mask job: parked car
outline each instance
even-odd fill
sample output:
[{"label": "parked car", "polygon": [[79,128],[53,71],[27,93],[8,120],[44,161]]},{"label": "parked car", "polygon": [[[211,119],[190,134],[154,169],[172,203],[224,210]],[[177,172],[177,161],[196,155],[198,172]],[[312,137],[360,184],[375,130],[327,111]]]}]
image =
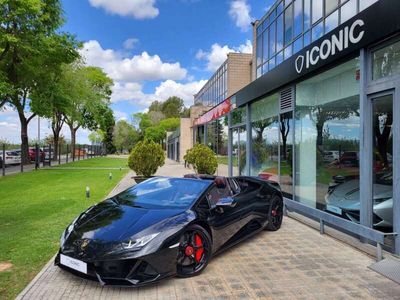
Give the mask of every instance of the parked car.
[{"label": "parked car", "polygon": [[359,156],[358,152],[354,151],[347,151],[343,153],[339,160],[340,165],[344,165],[352,167],[358,167],[359,165]]},{"label": "parked car", "polygon": [[[325,197],[327,211],[344,217],[354,222],[359,223],[360,221],[360,196],[359,179],[353,179],[348,181],[343,181],[343,182],[331,187]],[[375,182],[373,186],[374,195],[373,212],[373,225],[376,227],[387,227],[389,228],[393,226],[393,172],[377,174]]]},{"label": "parked car", "polygon": [[184,178],[154,177],[138,184],[115,196],[89,208],[71,223],[61,236],[60,249],[55,260],[56,265],[79,276],[92,278],[102,284],[139,286],[155,282],[167,277],[175,276],[188,277],[197,275],[205,269],[212,256],[265,229],[271,231],[279,230],[283,215],[283,201],[280,189],[263,180],[250,177],[222,177],[189,175]]},{"label": "parked car", "polygon": [[[36,149],[34,148],[29,148],[28,152],[28,156],[31,161],[35,161],[36,159]],[[39,148],[39,153],[40,161],[44,161],[45,157],[45,153],[40,149]]]},{"label": "parked car", "polygon": [[[4,164],[5,166],[10,165],[17,165],[21,163],[21,156],[14,150],[7,150],[5,151]],[[4,166],[3,165],[3,154],[1,151],[0,156],[0,167]]]},{"label": "parked car", "polygon": [[323,155],[323,159],[324,161],[330,163],[339,160],[339,151],[324,151]]}]

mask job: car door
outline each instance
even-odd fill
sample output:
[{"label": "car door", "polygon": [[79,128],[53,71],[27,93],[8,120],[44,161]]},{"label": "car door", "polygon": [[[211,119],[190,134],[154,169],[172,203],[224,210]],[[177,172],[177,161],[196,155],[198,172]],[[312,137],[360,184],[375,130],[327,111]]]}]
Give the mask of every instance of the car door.
[{"label": "car door", "polygon": [[259,180],[248,177],[239,177],[234,179],[239,183],[240,189],[240,193],[236,196],[236,200],[239,205],[240,202],[241,212],[241,217],[245,225],[253,221],[259,221],[262,223],[266,220],[268,213],[268,202],[265,189],[263,184]]},{"label": "car door", "polygon": [[216,206],[218,201],[222,198],[230,197],[234,197],[231,189],[228,184],[223,188],[218,188],[216,185],[212,186],[206,195],[208,202],[209,200],[210,211],[208,219],[208,223],[211,227],[213,238],[213,243],[214,251],[218,250],[236,234],[242,227],[241,222],[241,211],[240,206],[237,202],[234,207],[227,207],[221,208]]}]

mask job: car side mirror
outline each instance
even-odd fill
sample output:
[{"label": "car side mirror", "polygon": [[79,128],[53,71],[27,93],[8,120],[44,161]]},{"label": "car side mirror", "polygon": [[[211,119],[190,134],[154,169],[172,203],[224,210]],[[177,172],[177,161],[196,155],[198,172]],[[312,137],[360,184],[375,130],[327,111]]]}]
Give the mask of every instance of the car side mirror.
[{"label": "car side mirror", "polygon": [[216,207],[219,208],[231,208],[235,207],[237,203],[236,202],[234,198],[230,197],[227,197],[219,199],[217,203],[216,202]]}]

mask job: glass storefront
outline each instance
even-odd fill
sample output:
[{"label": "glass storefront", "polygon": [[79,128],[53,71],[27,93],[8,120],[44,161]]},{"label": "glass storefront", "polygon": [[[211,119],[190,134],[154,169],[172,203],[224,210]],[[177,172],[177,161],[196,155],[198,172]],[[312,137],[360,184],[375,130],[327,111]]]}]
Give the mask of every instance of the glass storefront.
[{"label": "glass storefront", "polygon": [[279,171],[280,175],[279,182],[283,193],[287,198],[292,198],[293,190],[293,127],[294,129],[293,120],[293,112],[286,112],[288,113],[281,114],[279,122],[280,146],[280,154]]},{"label": "glass storefront", "polygon": [[278,164],[279,142],[279,130],[278,109],[279,97],[277,93],[254,103],[250,106],[251,116],[252,137],[251,144],[251,164],[250,175],[254,176],[258,176],[268,180],[278,182]]},{"label": "glass storefront", "polygon": [[400,41],[392,44],[388,46],[373,52],[373,66],[372,79],[375,80],[383,78],[400,74]]},{"label": "glass storefront", "polygon": [[232,175],[235,176],[246,175],[246,152],[247,132],[245,126],[242,126],[232,129]]},{"label": "glass storefront", "polygon": [[359,191],[359,146],[360,124],[360,111],[359,102],[360,86],[358,78],[359,60],[357,58],[300,83],[296,86],[295,147],[296,175],[295,191],[297,200],[309,206],[320,209],[325,209],[338,215],[342,215],[343,205],[348,199],[350,191]]}]

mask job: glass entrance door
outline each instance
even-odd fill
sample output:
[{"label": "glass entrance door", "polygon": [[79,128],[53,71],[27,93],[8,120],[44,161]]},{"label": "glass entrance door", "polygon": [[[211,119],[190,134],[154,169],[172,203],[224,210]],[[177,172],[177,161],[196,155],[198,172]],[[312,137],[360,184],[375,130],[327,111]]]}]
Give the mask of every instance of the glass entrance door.
[{"label": "glass entrance door", "polygon": [[376,228],[385,231],[391,231],[393,226],[393,140],[393,93],[372,98],[373,116],[373,147],[373,204],[373,223]]},{"label": "glass entrance door", "polygon": [[232,129],[232,171],[233,176],[239,176],[245,174],[246,159],[246,147],[247,135],[245,126],[243,126]]}]

